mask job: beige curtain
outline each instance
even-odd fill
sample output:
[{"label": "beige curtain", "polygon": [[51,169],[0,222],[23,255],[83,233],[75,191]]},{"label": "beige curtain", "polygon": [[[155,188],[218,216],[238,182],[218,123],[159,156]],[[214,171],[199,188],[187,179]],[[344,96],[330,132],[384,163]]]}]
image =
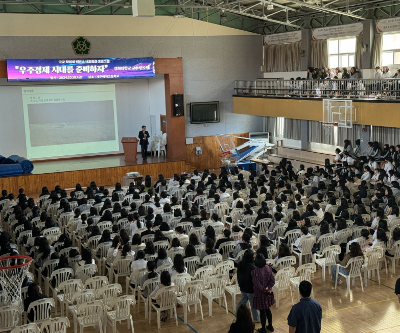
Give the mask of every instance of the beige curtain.
[{"label": "beige curtain", "polygon": [[300,140],[301,136],[301,120],[297,119],[293,119],[285,118],[284,121],[284,138],[296,140]]},{"label": "beige curtain", "polygon": [[372,65],[374,69],[377,66],[381,66],[382,64],[382,57],[383,39],[383,35],[381,34],[375,34],[372,49]]},{"label": "beige curtain", "polygon": [[338,146],[343,146],[344,142],[347,139],[351,141],[352,147],[355,147],[355,141],[360,138],[361,131],[362,125],[353,125],[353,127],[351,128],[343,128],[339,127],[338,130]]},{"label": "beige curtain", "polygon": [[266,72],[279,72],[300,71],[300,52],[301,46],[299,41],[294,43],[270,45],[264,46],[264,64]]},{"label": "beige curtain", "polygon": [[328,45],[327,40],[315,40],[311,41],[311,65],[315,68],[329,67],[328,66]]},{"label": "beige curtain", "polygon": [[377,126],[372,126],[371,137],[371,141],[376,141],[380,143],[381,147],[385,144],[394,145],[400,144],[400,128],[387,127]]},{"label": "beige curtain", "polygon": [[355,59],[355,66],[357,69],[361,69],[362,67],[361,59],[362,57],[363,38],[363,35],[358,35],[356,38],[356,42]]},{"label": "beige curtain", "polygon": [[268,132],[269,132],[270,137],[274,137],[276,132],[276,118],[274,117],[265,117],[266,126],[265,131]]}]

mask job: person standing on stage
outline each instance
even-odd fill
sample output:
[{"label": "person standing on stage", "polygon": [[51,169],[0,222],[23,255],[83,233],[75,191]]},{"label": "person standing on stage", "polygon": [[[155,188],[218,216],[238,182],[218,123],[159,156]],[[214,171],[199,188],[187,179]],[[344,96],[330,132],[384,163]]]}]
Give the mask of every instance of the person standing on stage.
[{"label": "person standing on stage", "polygon": [[139,133],[139,135],[141,150],[143,160],[147,160],[147,147],[149,143],[148,137],[149,139],[149,134],[147,130],[146,132],[146,126],[142,126],[142,130]]}]

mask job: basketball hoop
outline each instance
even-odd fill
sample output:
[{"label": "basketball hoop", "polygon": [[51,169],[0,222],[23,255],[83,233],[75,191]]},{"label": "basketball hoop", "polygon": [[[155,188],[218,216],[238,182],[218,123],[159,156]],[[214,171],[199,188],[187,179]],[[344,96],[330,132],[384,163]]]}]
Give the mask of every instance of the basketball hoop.
[{"label": "basketball hoop", "polygon": [[12,256],[0,257],[0,284],[4,293],[4,304],[12,304],[16,303],[21,300],[21,290],[22,284],[28,272],[29,267],[33,260],[31,257],[21,255]]}]

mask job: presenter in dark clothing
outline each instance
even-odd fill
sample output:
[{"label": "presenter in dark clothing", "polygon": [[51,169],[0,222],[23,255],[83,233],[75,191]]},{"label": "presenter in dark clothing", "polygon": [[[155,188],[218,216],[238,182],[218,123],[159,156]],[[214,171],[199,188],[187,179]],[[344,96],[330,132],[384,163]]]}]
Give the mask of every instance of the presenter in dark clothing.
[{"label": "presenter in dark clothing", "polygon": [[146,132],[146,126],[142,126],[142,131],[139,132],[139,135],[141,150],[143,160],[147,160],[147,149],[149,141],[148,138],[149,138],[149,134],[147,130]]}]

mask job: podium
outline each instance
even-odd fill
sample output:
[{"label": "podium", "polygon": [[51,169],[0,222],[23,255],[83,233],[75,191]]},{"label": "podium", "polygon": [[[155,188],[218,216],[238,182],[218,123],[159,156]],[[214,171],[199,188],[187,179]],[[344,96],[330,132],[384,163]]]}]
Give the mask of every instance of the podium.
[{"label": "podium", "polygon": [[137,154],[137,143],[140,141],[135,137],[124,137],[120,140],[123,146],[124,156],[124,158],[126,162],[136,162],[137,160],[136,156]]}]

